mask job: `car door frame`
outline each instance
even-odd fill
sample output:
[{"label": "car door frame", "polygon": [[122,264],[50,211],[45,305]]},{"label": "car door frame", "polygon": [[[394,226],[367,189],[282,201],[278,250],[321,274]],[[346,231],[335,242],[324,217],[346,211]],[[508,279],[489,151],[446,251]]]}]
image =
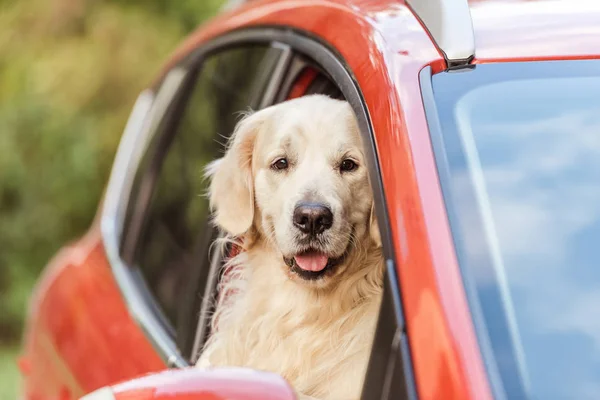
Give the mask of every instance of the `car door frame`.
[{"label": "car door frame", "polygon": [[[330,46],[312,35],[292,29],[284,29],[277,27],[265,27],[263,28],[248,28],[225,34],[214,39],[209,43],[225,46],[240,40],[268,40],[277,42],[291,47],[294,53],[299,53],[313,60],[333,80],[352,107],[357,117],[362,139],[365,145],[371,185],[373,190],[377,217],[380,228],[386,266],[384,289],[384,296],[376,330],[376,335],[362,395],[362,399],[385,399],[397,394],[393,390],[403,390],[403,398],[416,399],[417,395],[412,369],[412,364],[395,264],[394,250],[388,216],[374,135],[367,106],[363,98],[358,84],[341,56]],[[193,52],[183,59],[193,61],[196,56]],[[278,93],[278,99],[282,99],[282,93]]]},{"label": "car door frame", "polygon": [[[146,146],[151,132],[164,107],[164,98],[173,99],[184,80],[182,72],[197,66],[208,56],[224,49],[251,44],[277,44],[293,51],[282,53],[282,57],[298,52],[312,59],[332,78],[354,110],[365,146],[370,179],[374,195],[376,216],[378,220],[386,263],[384,298],[377,327],[376,340],[369,364],[362,399],[380,399],[389,397],[393,379],[400,373],[404,381],[404,398],[416,399],[417,397],[396,268],[394,249],[382,178],[369,111],[354,75],[338,52],[332,47],[308,33],[286,27],[267,26],[240,29],[219,36],[191,51],[165,73],[159,82],[161,88],[155,96],[152,92],[143,92],[135,108],[118,151],[106,196],[102,217],[102,235],[109,261],[126,302],[134,317],[162,357],[170,367],[184,367],[188,364],[152,312],[140,297],[134,282],[120,256],[120,247],[125,212],[132,180],[131,174],[118,172],[124,170],[129,171],[140,161],[140,150]],[[160,97],[166,84],[167,96]],[[276,91],[279,85],[269,85]]]}]

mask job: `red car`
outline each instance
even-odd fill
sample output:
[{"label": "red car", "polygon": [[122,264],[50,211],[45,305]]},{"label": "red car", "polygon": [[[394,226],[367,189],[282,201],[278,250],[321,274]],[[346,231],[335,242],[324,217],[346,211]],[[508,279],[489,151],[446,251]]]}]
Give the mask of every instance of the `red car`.
[{"label": "red car", "polygon": [[98,217],[84,238],[64,248],[45,270],[32,297],[21,362],[25,399],[76,399],[96,390],[88,399],[294,399],[293,390],[275,374],[238,369],[200,371],[191,367],[210,332],[207,320],[218,284],[222,259],[208,252],[216,235],[209,220],[202,167],[221,153],[220,141],[231,132],[239,111],[255,109],[314,92],[347,99],[356,113],[369,154],[371,178],[387,263],[384,298],[363,390],[362,399],[600,399],[600,278],[597,247],[600,229],[600,5],[597,1],[333,0],[257,0],[226,12],[191,35],[178,49],[155,82],[142,92],[131,114]]}]

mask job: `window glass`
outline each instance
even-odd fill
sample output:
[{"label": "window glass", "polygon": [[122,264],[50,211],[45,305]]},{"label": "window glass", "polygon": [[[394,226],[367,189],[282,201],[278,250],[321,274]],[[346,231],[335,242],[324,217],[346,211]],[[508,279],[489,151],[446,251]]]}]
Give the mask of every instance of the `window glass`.
[{"label": "window glass", "polygon": [[[470,72],[441,74],[433,76],[433,89],[442,129],[441,146],[435,150],[442,177],[445,195],[460,263],[468,282],[474,289],[475,297],[471,297],[472,310],[480,308],[494,363],[487,369],[493,374],[496,368],[509,398],[552,399],[598,399],[600,395],[600,320],[598,310],[600,299],[600,257],[597,244],[600,237],[600,63],[596,61],[557,62],[483,65]],[[484,348],[487,339],[479,341]]]},{"label": "window glass", "polygon": [[209,220],[208,200],[206,194],[208,181],[203,176],[207,163],[221,156],[226,142],[242,112],[258,106],[259,100],[269,79],[269,73],[277,61],[280,50],[263,45],[228,50],[211,56],[204,61],[195,81],[189,86],[181,104],[172,106],[169,118],[173,121],[164,123],[155,137],[136,179],[134,192],[143,193],[145,187],[150,186],[151,195],[148,204],[144,204],[142,194],[131,203],[132,207],[145,210],[142,227],[136,242],[132,263],[142,278],[140,283],[148,289],[151,303],[155,303],[157,313],[171,332],[179,334],[181,324],[195,326],[182,311],[190,308],[182,306],[188,289],[202,290],[198,271],[208,268],[210,243],[214,233]]}]

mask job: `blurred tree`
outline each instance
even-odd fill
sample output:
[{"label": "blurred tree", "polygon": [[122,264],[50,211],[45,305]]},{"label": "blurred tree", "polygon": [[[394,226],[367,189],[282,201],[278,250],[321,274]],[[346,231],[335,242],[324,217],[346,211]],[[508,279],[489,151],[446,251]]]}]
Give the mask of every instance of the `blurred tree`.
[{"label": "blurred tree", "polygon": [[117,144],[135,97],[156,73],[162,63],[184,35],[217,10],[222,0],[51,0],[0,0],[0,343],[12,343],[19,338],[23,324],[26,299],[38,274],[59,247],[85,232],[93,217],[107,178]]},{"label": "blurred tree", "polygon": [[201,20],[215,12],[221,5],[224,1],[222,0],[180,0],[176,1],[170,0],[112,0],[112,2],[132,7],[143,8],[147,10],[166,17],[172,20],[178,21],[184,30],[189,31],[196,27]]}]

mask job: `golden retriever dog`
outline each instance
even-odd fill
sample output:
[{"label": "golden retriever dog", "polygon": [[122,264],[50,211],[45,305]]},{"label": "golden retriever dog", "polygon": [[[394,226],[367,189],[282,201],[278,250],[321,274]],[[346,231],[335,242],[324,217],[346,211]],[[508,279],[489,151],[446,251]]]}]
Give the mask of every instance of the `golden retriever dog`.
[{"label": "golden retriever dog", "polygon": [[207,173],[210,178],[210,201],[216,224],[243,249],[225,265],[228,270],[217,306],[212,322],[213,331],[197,365],[202,367],[217,366],[243,366],[277,373],[286,378],[303,399],[323,399],[346,400],[359,399],[371,348],[382,294],[383,264],[380,235],[373,209],[374,205],[358,126],[350,105],[346,102],[319,95],[311,95],[272,106],[245,117],[237,126],[224,157],[211,164]]}]

